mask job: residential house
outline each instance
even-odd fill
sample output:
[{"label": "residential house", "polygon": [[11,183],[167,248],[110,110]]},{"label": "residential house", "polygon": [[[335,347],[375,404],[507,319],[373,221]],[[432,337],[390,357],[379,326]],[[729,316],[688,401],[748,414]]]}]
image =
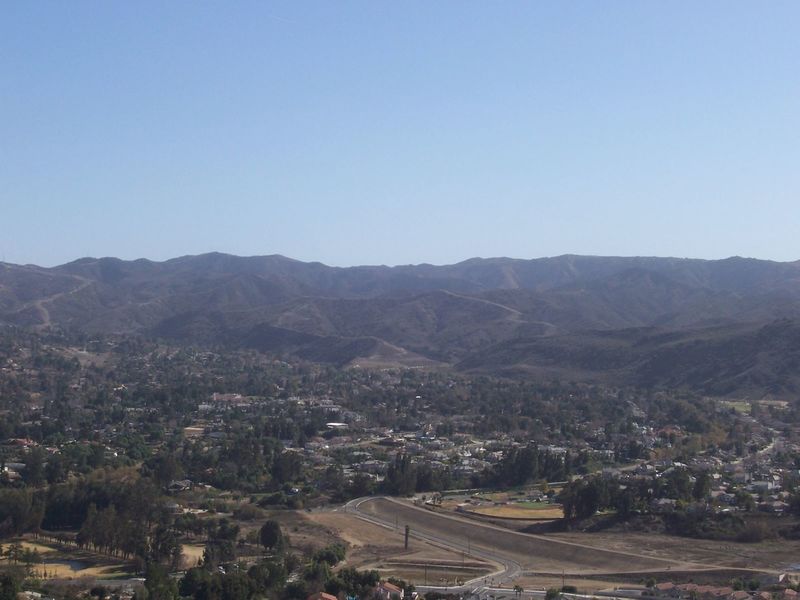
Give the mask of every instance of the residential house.
[{"label": "residential house", "polygon": [[316,592],[316,593],[309,595],[306,600],[338,600],[336,596],[325,592]]},{"label": "residential house", "polygon": [[376,588],[375,590],[382,600],[400,600],[403,596],[403,590],[399,587],[388,582],[381,582]]}]

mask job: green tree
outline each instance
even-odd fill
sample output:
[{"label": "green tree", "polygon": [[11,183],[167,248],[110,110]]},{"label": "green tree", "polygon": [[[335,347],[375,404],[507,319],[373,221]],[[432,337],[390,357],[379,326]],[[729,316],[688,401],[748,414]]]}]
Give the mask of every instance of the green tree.
[{"label": "green tree", "polygon": [[167,564],[172,570],[177,569],[180,564],[182,553],[182,546],[175,532],[165,526],[160,526],[156,528],[151,541],[150,551],[152,560],[161,564]]},{"label": "green tree", "polygon": [[31,486],[38,486],[43,484],[46,480],[45,473],[45,451],[39,445],[30,450],[25,459],[26,468],[23,472],[25,483]]},{"label": "green tree", "polygon": [[236,550],[232,540],[222,539],[208,541],[204,550],[203,557],[203,564],[208,569],[213,569],[223,563],[228,563],[236,560]]},{"label": "green tree", "polygon": [[402,453],[398,453],[394,462],[390,464],[383,484],[386,492],[393,495],[402,496],[407,496],[413,494],[417,488],[417,469],[407,454]]},{"label": "green tree", "polygon": [[283,544],[283,535],[279,523],[274,520],[267,520],[262,526],[259,531],[259,539],[260,543],[267,552],[280,550]]},{"label": "green tree", "polygon": [[206,585],[210,580],[212,575],[202,568],[193,568],[188,570],[187,570],[179,584],[179,592],[182,597],[195,597],[202,586]]},{"label": "green tree", "polygon": [[16,600],[18,593],[22,591],[21,579],[12,572],[2,572],[0,575],[0,600]]},{"label": "green tree", "polygon": [[753,512],[756,508],[756,504],[753,496],[749,493],[743,490],[737,490],[735,493],[735,502],[736,506],[748,512]]},{"label": "green tree", "polygon": [[708,497],[711,491],[711,483],[712,481],[710,476],[707,472],[703,471],[696,476],[695,482],[692,491],[693,498],[697,501],[701,501]]},{"label": "green tree", "polygon": [[22,545],[18,542],[13,542],[6,551],[6,555],[15,565],[22,559],[24,551]]},{"label": "green tree", "polygon": [[165,568],[156,563],[148,563],[146,571],[145,587],[148,593],[148,600],[176,600],[178,597],[178,590],[177,583],[170,577]]},{"label": "green tree", "polygon": [[662,485],[661,496],[678,500],[691,500],[693,488],[688,470],[684,468],[672,468],[662,479]]},{"label": "green tree", "polygon": [[374,493],[375,487],[374,483],[369,475],[365,473],[356,473],[349,484],[348,495],[353,498],[372,495]]},{"label": "green tree", "polygon": [[250,598],[252,594],[253,588],[251,580],[244,572],[235,571],[222,577],[222,589],[221,600],[240,600]]}]

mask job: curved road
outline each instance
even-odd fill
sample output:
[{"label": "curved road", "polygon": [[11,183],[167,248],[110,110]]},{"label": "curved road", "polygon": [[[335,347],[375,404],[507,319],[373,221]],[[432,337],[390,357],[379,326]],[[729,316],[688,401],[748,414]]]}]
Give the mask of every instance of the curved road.
[{"label": "curved road", "polygon": [[[670,560],[584,545],[537,535],[521,533],[452,515],[441,514],[384,496],[374,496],[355,499],[344,505],[344,511],[363,520],[391,530],[410,524],[413,537],[500,565],[501,569],[487,576],[475,578],[460,586],[448,588],[449,591],[471,595],[494,592],[488,585],[496,586],[511,585],[522,575],[538,573],[529,569],[532,562],[540,566],[538,574],[562,575],[564,566],[570,575],[596,575],[664,573],[671,571],[700,571],[731,570],[730,567]],[[443,589],[436,585],[419,589]],[[523,560],[529,568],[525,569],[517,560]]]},{"label": "curved road", "polygon": [[[524,574],[521,565],[508,557],[482,549],[474,548],[468,543],[463,543],[428,532],[412,529],[409,531],[412,537],[454,550],[465,553],[470,556],[501,565],[501,569],[488,575],[475,578],[465,582],[460,586],[446,588],[456,593],[477,593],[477,590],[490,581],[495,585],[499,586],[505,583],[509,584]],[[344,505],[345,512],[353,515],[363,520],[393,530],[397,527],[397,523],[362,510],[361,505],[367,502],[377,500],[383,500],[394,501],[386,497],[365,497],[352,500]],[[419,589],[444,589],[440,586],[418,586]]]}]

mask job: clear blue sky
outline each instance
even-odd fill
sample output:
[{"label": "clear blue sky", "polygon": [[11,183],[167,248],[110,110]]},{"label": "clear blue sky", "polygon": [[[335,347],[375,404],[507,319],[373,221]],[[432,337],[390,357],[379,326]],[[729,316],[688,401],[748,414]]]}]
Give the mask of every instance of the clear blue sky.
[{"label": "clear blue sky", "polygon": [[452,262],[474,256],[534,257],[566,253],[716,257],[739,255],[785,260],[800,259],[800,2],[491,1],[85,2],[4,2],[0,13],[0,260],[53,265],[86,255],[160,259],[214,250],[246,255],[276,253],[335,265]]}]

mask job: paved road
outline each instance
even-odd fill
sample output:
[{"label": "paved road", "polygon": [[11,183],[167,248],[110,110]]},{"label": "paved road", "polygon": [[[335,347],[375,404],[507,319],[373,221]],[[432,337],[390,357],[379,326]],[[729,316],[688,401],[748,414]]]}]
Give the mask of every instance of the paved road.
[{"label": "paved road", "polygon": [[435,537],[447,545],[487,553],[492,556],[510,561],[520,561],[539,572],[562,575],[562,571],[575,575],[596,575],[640,571],[654,572],[679,568],[691,568],[687,563],[605,548],[600,548],[572,541],[557,539],[547,536],[519,532],[493,524],[465,518],[456,514],[446,514],[417,507],[409,503],[385,497],[374,497],[357,503],[359,514],[399,524],[409,523],[413,529]]},{"label": "paved road", "polygon": [[[475,598],[483,600],[540,600],[546,597],[546,589],[534,589],[522,590],[519,594],[512,589],[488,586],[484,586],[465,590],[465,591],[455,591],[452,593],[459,593],[467,597]],[[591,595],[575,593],[561,593],[562,600],[585,600],[602,598],[608,600],[629,600],[637,595],[633,593],[623,596],[616,596],[606,593]],[[428,587],[424,588],[417,588],[421,591],[445,591],[441,588],[437,588]]]},{"label": "paved road", "polygon": [[[516,600],[511,585],[526,573],[516,559],[521,554],[540,562],[544,571],[562,574],[561,563],[568,562],[580,568],[581,574],[607,575],[615,573],[638,574],[673,571],[731,571],[730,567],[670,560],[605,549],[528,534],[516,533],[506,529],[466,520],[453,515],[442,515],[386,497],[376,496],[356,499],[349,502],[341,509],[363,520],[391,530],[397,530],[407,522],[412,522],[411,536],[500,565],[500,569],[485,577],[477,577],[457,587],[419,586],[421,591],[429,590],[446,591],[468,596],[486,597],[504,592],[510,600]],[[532,600],[541,596],[544,591],[527,591],[520,600]],[[503,536],[503,543],[494,548],[493,540],[499,541],[496,536]],[[448,521],[443,524],[431,518]],[[521,537],[509,540],[508,536]],[[733,569],[741,572],[750,569]]]},{"label": "paved road", "polygon": [[[420,590],[431,589],[442,590],[447,589],[455,593],[466,593],[488,584],[497,585],[510,584],[523,574],[522,565],[507,557],[484,549],[470,547],[468,540],[464,543],[428,532],[413,529],[410,533],[412,537],[436,544],[502,566],[499,570],[486,576],[475,578],[466,582],[462,586],[446,588],[438,586],[421,586]],[[397,527],[398,523],[375,515],[366,513],[360,508],[363,503],[376,499],[378,497],[366,497],[350,501],[343,507],[346,512],[371,523],[393,530]]]}]

